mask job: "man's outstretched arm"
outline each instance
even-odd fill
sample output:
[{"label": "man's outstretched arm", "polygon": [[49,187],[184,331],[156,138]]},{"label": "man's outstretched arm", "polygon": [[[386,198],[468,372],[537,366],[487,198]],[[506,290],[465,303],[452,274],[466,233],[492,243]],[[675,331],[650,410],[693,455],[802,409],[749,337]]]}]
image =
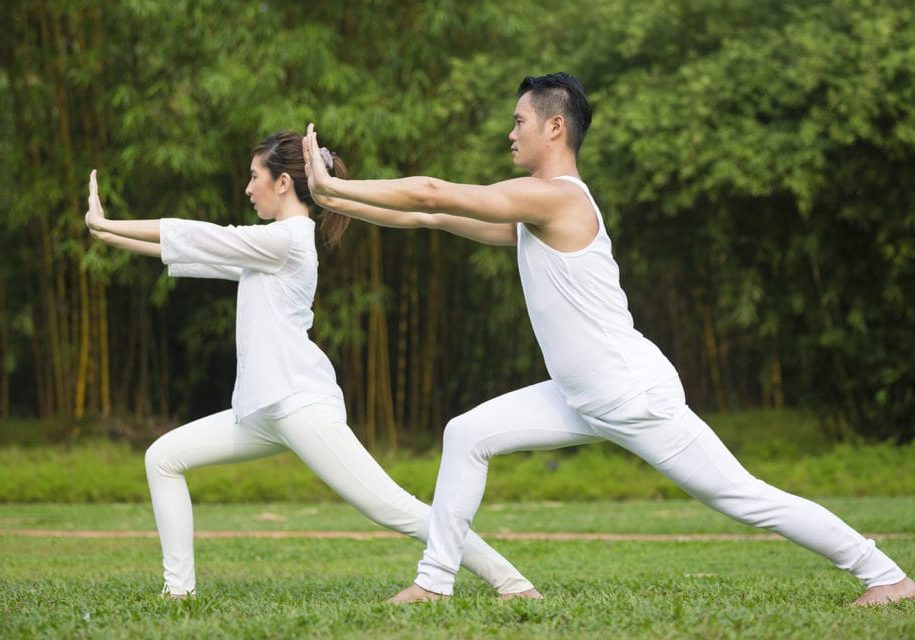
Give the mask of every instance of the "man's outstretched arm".
[{"label": "man's outstretched arm", "polygon": [[506,223],[493,223],[441,213],[431,213],[412,211],[399,211],[377,207],[339,198],[313,195],[316,203],[325,208],[363,221],[386,227],[397,228],[420,228],[437,229],[487,245],[508,246],[516,244],[516,233],[514,225]]},{"label": "man's outstretched arm", "polygon": [[545,225],[555,213],[561,211],[567,198],[563,187],[552,181],[529,177],[509,180],[489,185],[475,185],[452,183],[429,177],[412,177],[389,180],[343,180],[330,176],[323,163],[313,125],[309,125],[308,134],[303,142],[310,187],[313,196],[348,200],[371,206],[407,212],[441,213],[493,223],[513,223],[523,222],[539,226]]}]

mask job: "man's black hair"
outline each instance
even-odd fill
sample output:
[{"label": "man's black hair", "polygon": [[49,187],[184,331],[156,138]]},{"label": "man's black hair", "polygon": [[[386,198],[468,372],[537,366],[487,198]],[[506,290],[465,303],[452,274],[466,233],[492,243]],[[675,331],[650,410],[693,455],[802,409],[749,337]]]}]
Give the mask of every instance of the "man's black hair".
[{"label": "man's black hair", "polygon": [[530,91],[534,109],[542,121],[555,115],[562,115],[566,123],[568,144],[577,154],[580,149],[591,122],[592,112],[581,83],[574,77],[564,72],[560,72],[537,77],[528,76],[521,83],[517,92],[518,98]]}]

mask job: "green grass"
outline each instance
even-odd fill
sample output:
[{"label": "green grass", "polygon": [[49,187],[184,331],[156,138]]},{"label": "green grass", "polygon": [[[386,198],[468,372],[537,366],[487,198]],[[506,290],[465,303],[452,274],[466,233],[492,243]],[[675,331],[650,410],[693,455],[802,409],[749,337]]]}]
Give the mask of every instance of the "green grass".
[{"label": "green grass", "polygon": [[[807,496],[915,496],[915,474],[904,472],[915,458],[915,442],[905,445],[832,443],[814,417],[801,411],[747,411],[709,417],[709,422],[752,473],[785,490]],[[142,450],[130,446],[127,440],[111,441],[100,438],[98,424],[62,445],[43,444],[61,428],[52,422],[0,422],[0,461],[0,502],[144,502],[148,499]],[[512,501],[527,500],[594,501],[685,497],[681,491],[641,460],[606,442],[567,450],[501,455],[492,460],[486,500]],[[272,501],[309,502],[337,500],[336,496],[293,455],[288,453],[260,460],[193,470],[187,476],[195,501],[201,503]],[[439,463],[439,451],[419,455],[406,452],[376,455],[384,468],[410,492],[427,501],[431,496]]]},{"label": "green grass", "polygon": [[[118,425],[83,425],[78,433],[51,422],[0,422],[0,638],[560,638],[902,638],[915,637],[915,602],[862,611],[845,605],[861,591],[858,582],[813,554],[783,541],[699,542],[494,541],[547,595],[545,602],[500,601],[474,577],[461,571],[452,601],[396,608],[382,602],[411,580],[422,546],[408,539],[336,540],[302,539],[201,539],[195,542],[200,596],[192,602],[164,602],[155,597],[161,585],[160,549],[156,538],[88,539],[13,536],[14,529],[154,530],[140,448],[128,446],[138,429],[118,430]],[[634,457],[607,444],[573,450],[504,456],[493,461],[486,498],[474,524],[479,532],[550,531],[629,533],[749,533],[753,531],[686,499],[665,478]],[[904,534],[879,545],[907,569],[915,567],[915,446],[834,444],[808,413],[761,411],[710,417],[710,423],[753,473],[789,491],[815,498],[862,532]],[[195,470],[188,474],[198,530],[333,530],[370,531],[380,529],[334,496],[298,459],[289,454],[248,463]],[[380,455],[380,463],[410,491],[428,500],[438,466],[437,453]],[[114,443],[100,436],[119,436]]]},{"label": "green grass", "polygon": [[[498,601],[486,586],[462,570],[452,601],[404,607],[385,605],[382,601],[410,581],[422,546],[412,540],[202,539],[196,542],[199,597],[191,602],[159,601],[160,552],[157,539],[57,539],[20,537],[0,534],[0,636],[12,638],[270,638],[303,637],[346,638],[818,638],[906,638],[915,635],[915,601],[870,611],[846,606],[860,591],[857,581],[811,553],[785,542],[590,542],[498,541],[494,543],[547,594],[545,602]],[[478,517],[478,530],[574,530],[680,532],[748,530],[725,522],[693,502],[663,502],[490,505]],[[196,511],[197,528],[284,528],[374,529],[346,505],[281,503],[266,505],[200,505]],[[137,529],[152,527],[148,507],[121,505],[3,505],[0,509],[2,527]],[[875,531],[915,531],[915,498],[835,500],[830,505],[851,523]],[[880,547],[909,567],[915,555],[915,535],[881,541]]]}]

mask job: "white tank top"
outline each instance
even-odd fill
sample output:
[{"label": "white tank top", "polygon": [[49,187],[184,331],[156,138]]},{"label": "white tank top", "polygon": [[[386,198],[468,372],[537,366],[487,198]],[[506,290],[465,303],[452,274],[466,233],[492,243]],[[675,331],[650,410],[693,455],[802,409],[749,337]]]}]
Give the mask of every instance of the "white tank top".
[{"label": "white tank top", "polygon": [[575,252],[562,252],[552,248],[531,233],[522,222],[517,225],[517,255],[521,280],[529,316],[551,378],[556,381],[570,406],[583,413],[595,416],[603,415],[644,391],[677,376],[675,369],[657,347],[634,328],[626,296],[620,285],[618,267],[612,255],[612,246],[599,210],[586,185],[579,179],[569,176],[557,177],[582,187],[592,204],[599,226],[596,237],[587,247]]}]

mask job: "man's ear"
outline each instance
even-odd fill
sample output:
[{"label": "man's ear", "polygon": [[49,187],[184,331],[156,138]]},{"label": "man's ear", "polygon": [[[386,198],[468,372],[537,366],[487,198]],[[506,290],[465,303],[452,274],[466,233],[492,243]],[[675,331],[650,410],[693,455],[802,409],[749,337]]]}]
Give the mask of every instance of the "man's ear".
[{"label": "man's ear", "polygon": [[548,130],[551,138],[555,138],[562,134],[565,128],[565,122],[563,116],[559,115],[555,115],[547,121]]}]

